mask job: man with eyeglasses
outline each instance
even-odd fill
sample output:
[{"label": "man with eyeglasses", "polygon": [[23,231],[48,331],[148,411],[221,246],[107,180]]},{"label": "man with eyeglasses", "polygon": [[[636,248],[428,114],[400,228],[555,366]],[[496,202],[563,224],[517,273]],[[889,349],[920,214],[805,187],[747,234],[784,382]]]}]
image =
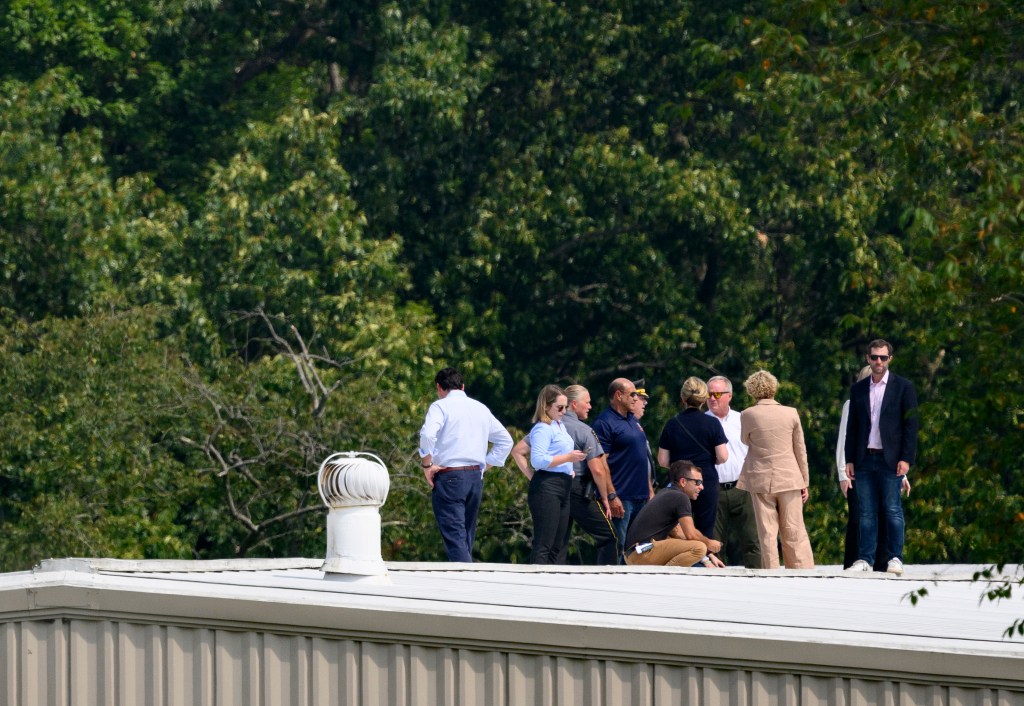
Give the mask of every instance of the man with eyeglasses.
[{"label": "man with eyeglasses", "polygon": [[[872,374],[851,386],[845,445],[846,473],[857,493],[860,511],[858,560],[847,570],[857,572],[872,572],[876,550],[883,551],[887,564],[886,572],[899,576],[903,574],[903,549],[905,524],[900,490],[903,479],[915,461],[919,421],[915,389],[910,381],[889,371],[894,349],[886,340],[878,339],[870,342],[866,358]],[[879,521],[885,523],[887,534],[885,547],[876,547]]]},{"label": "man with eyeglasses", "polygon": [[473,545],[482,493],[482,475],[488,467],[504,465],[513,445],[511,436],[485,405],[465,395],[463,379],[459,371],[449,367],[438,372],[434,380],[438,399],[430,405],[420,432],[419,451],[423,473],[432,490],[432,505],[449,562],[471,562]]},{"label": "man with eyeglasses", "polygon": [[723,567],[722,563],[712,552],[720,551],[721,543],[705,536],[696,529],[692,514],[692,501],[698,497],[703,487],[703,477],[701,471],[689,461],[681,460],[671,464],[668,472],[670,485],[659,491],[655,497],[641,509],[627,535],[626,546],[626,563],[630,565],[669,566],[680,566],[687,567],[702,563],[708,566]]},{"label": "man with eyeglasses", "polygon": [[753,569],[761,568],[760,546],[751,494],[736,486],[749,447],[741,441],[740,411],[732,410],[733,387],[730,380],[723,376],[714,376],[707,381],[709,395],[707,415],[714,417],[720,422],[728,442],[728,459],[724,463],[716,464],[719,483],[719,490],[714,537],[722,543],[722,556],[729,565],[741,565]]},{"label": "man with eyeglasses", "polygon": [[631,410],[634,401],[638,396],[634,384],[626,378],[617,378],[610,384],[608,392],[610,404],[595,420],[593,429],[607,455],[612,484],[617,492],[608,494],[609,500],[620,499],[623,507],[623,515],[612,519],[619,546],[618,562],[623,563],[622,551],[628,530],[635,516],[653,495],[648,463],[648,441]]},{"label": "man with eyeglasses", "polygon": [[[638,426],[643,430],[643,428],[640,422],[645,414],[646,409],[650,398],[646,391],[646,380],[643,378],[638,380],[632,381],[637,394],[636,398],[633,398],[631,410],[636,418]],[[649,472],[652,484],[655,488],[660,487],[657,476],[657,467],[648,440],[648,446],[647,451]]]}]

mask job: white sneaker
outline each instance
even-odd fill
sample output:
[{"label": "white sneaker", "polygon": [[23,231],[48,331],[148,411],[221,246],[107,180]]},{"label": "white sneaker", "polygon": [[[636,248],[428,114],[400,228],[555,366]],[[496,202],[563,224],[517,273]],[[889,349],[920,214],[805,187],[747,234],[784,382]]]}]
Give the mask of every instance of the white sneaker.
[{"label": "white sneaker", "polygon": [[847,572],[871,572],[872,568],[870,564],[863,560],[856,560],[851,566],[846,569]]},{"label": "white sneaker", "polygon": [[903,562],[897,558],[893,558],[888,562],[886,572],[900,577],[904,571]]}]

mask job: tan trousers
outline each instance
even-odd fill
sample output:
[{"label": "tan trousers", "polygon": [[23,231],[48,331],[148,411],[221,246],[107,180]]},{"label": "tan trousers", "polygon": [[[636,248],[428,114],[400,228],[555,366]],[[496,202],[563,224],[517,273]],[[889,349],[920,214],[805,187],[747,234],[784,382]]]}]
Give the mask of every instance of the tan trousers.
[{"label": "tan trousers", "polygon": [[626,563],[630,565],[645,566],[674,566],[689,567],[699,562],[707,553],[706,545],[699,541],[667,538],[663,540],[655,541],[652,549],[642,554],[631,551],[626,555]]},{"label": "tan trousers", "polygon": [[803,506],[800,490],[794,490],[777,493],[751,493],[761,552],[762,569],[779,569],[778,539],[781,543],[784,563],[786,568],[802,569],[814,567],[813,553],[805,526],[802,511]]}]

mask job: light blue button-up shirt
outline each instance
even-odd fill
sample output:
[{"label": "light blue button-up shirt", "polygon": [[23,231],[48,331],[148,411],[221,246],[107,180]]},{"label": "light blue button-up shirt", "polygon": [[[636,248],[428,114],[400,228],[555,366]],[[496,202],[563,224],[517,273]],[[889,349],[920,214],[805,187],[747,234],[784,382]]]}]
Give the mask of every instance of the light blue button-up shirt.
[{"label": "light blue button-up shirt", "polygon": [[562,423],[553,421],[548,423],[539,422],[535,424],[530,433],[531,463],[535,469],[574,475],[573,463],[569,462],[553,466],[551,464],[554,456],[568,453],[574,450],[575,444]]}]

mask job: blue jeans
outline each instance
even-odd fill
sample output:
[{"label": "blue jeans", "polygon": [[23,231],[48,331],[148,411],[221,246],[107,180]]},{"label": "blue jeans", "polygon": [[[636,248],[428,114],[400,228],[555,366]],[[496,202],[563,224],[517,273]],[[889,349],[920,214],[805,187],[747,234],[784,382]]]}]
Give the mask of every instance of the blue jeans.
[{"label": "blue jeans", "polygon": [[625,564],[623,551],[625,550],[626,535],[628,530],[636,516],[648,501],[648,499],[636,500],[628,500],[620,498],[624,509],[624,514],[622,518],[612,518],[612,523],[615,530],[618,547],[617,554],[618,564]]},{"label": "blue jeans", "polygon": [[[856,492],[859,506],[859,545],[858,558],[874,566],[877,549],[884,552],[883,558],[885,563],[894,557],[903,561],[903,551],[905,524],[900,493],[902,478],[896,474],[896,469],[887,466],[883,454],[866,455],[864,461],[856,468],[853,488]],[[886,527],[885,548],[878,548],[878,530],[880,520]]]},{"label": "blue jeans", "polygon": [[433,509],[446,550],[448,562],[472,562],[472,551],[482,495],[482,476],[479,470],[474,471],[449,471],[436,474],[434,478],[434,486],[431,497]]}]

